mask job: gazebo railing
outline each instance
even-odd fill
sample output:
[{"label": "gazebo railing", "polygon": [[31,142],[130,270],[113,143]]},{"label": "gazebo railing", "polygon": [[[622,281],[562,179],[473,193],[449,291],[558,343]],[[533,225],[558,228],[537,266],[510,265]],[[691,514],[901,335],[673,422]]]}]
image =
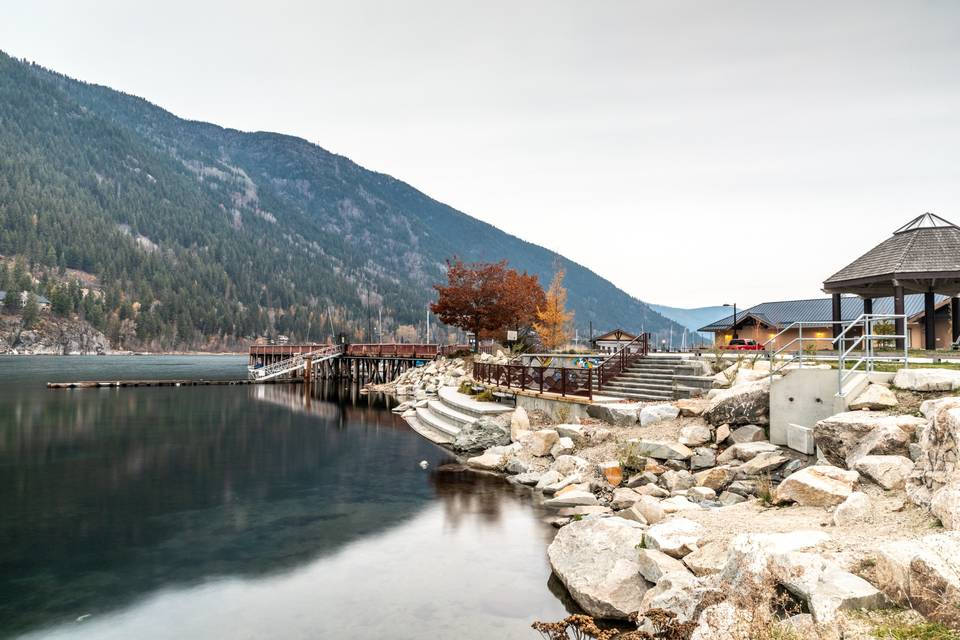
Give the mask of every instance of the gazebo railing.
[{"label": "gazebo railing", "polygon": [[[876,362],[898,362],[902,360],[905,368],[909,366],[907,340],[907,323],[905,314],[868,314],[864,313],[848,324],[832,341],[839,351],[838,374],[838,396],[845,396],[844,385],[858,370],[868,373],[874,371]],[[877,355],[877,341],[903,340],[904,347],[902,355]],[[898,320],[903,320],[904,334],[875,334],[877,324],[892,323],[895,328]],[[857,327],[861,328],[860,334],[856,336],[850,335],[851,330]]]}]

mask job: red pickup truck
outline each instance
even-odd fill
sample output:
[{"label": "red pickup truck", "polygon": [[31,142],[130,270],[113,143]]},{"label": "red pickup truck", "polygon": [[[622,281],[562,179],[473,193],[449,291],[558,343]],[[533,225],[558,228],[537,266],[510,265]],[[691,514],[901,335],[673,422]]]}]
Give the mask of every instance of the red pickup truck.
[{"label": "red pickup truck", "polygon": [[758,351],[764,350],[763,346],[754,340],[744,339],[732,339],[728,344],[723,347],[724,349],[729,350]]}]

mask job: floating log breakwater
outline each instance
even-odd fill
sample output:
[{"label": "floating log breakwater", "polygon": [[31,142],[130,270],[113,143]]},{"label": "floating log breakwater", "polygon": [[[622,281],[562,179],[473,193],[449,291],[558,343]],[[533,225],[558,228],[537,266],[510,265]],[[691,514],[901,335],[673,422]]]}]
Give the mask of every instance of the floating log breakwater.
[{"label": "floating log breakwater", "polygon": [[262,384],[288,384],[301,381],[289,379],[271,379],[265,380],[243,379],[233,380],[133,380],[97,381],[47,382],[47,389],[76,389],[122,387],[165,387],[198,386],[241,385]]}]

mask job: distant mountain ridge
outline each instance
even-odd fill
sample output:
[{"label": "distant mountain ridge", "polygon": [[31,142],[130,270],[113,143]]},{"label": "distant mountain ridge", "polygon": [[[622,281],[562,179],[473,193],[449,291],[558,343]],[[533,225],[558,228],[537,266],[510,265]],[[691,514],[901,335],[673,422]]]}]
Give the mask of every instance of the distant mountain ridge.
[{"label": "distant mountain ridge", "polygon": [[678,323],[689,330],[695,332],[700,328],[722,318],[732,314],[732,310],[728,307],[720,306],[713,306],[694,308],[679,308],[655,304],[650,304],[651,308],[666,317]]},{"label": "distant mountain ridge", "polygon": [[23,255],[45,268],[78,269],[95,274],[105,287],[103,328],[109,336],[159,348],[221,344],[251,336],[284,333],[297,340],[318,340],[342,331],[355,339],[374,339],[380,322],[388,334],[401,325],[422,326],[434,283],[444,279],[445,259],[454,255],[468,261],[508,260],[512,267],[536,274],[546,285],[557,263],[565,269],[570,302],[582,335],[591,321],[596,329],[619,327],[665,333],[680,326],[585,267],[442,204],[397,179],[367,169],[300,138],[267,132],[248,133],[180,118],[140,98],[74,79],[0,54],[0,250],[0,254]]}]

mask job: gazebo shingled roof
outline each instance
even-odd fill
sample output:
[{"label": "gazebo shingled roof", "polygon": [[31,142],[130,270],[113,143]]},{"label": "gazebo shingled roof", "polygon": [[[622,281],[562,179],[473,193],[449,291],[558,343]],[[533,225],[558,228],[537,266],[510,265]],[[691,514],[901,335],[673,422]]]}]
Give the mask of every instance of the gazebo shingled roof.
[{"label": "gazebo shingled roof", "polygon": [[828,293],[851,293],[867,297],[895,295],[894,286],[901,286],[906,290],[924,293],[932,291],[955,296],[960,290],[960,228],[946,220],[930,212],[916,218],[899,229],[889,238],[824,281],[824,291]]},{"label": "gazebo shingled roof", "polygon": [[[931,213],[926,213],[915,218],[896,231],[893,235],[824,281],[823,290],[834,297],[834,319],[839,320],[839,296],[844,293],[857,294],[865,299],[865,312],[872,312],[872,299],[876,297],[894,296],[896,314],[904,314],[903,298],[905,291],[925,294],[926,349],[935,349],[933,316],[935,292],[954,297],[952,317],[954,341],[960,336],[960,300],[955,299],[960,291],[960,228],[941,217]],[[902,323],[898,320],[897,334],[904,334]]]}]

